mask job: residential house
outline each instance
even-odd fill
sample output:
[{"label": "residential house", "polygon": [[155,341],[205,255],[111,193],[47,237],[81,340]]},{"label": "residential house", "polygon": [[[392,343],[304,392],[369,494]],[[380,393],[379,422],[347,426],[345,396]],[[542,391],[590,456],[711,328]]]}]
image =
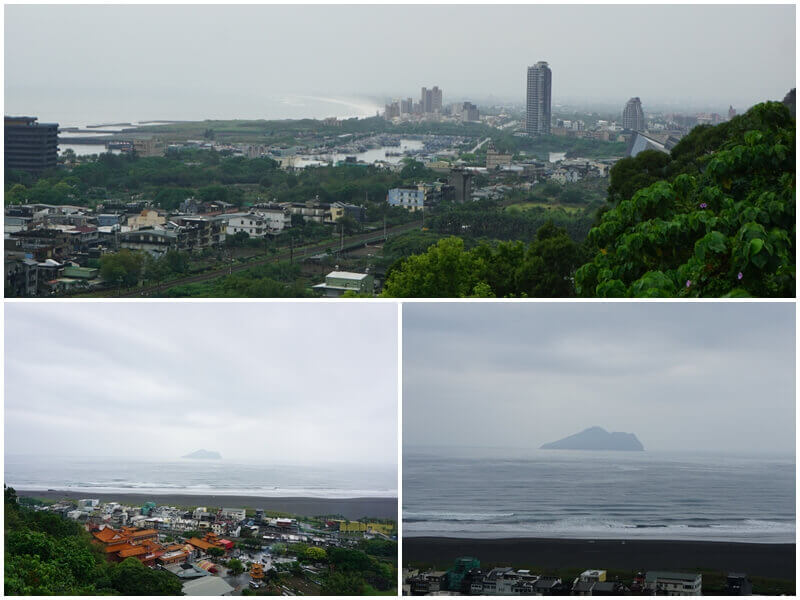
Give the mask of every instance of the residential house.
[{"label": "residential house", "polygon": [[338,271],[334,271],[327,275],[324,283],[313,285],[313,289],[321,292],[327,297],[339,297],[349,291],[359,294],[373,295],[374,291],[374,278],[371,274],[367,274]]},{"label": "residential house", "polygon": [[404,208],[412,212],[419,210],[424,210],[425,206],[425,190],[405,188],[393,188],[388,191],[387,198],[387,203],[391,206],[396,206]]},{"label": "residential house", "polygon": [[241,232],[245,233],[252,238],[261,238],[268,234],[269,226],[269,222],[261,215],[255,212],[244,213],[226,214],[227,221],[226,230],[226,234],[232,236]]},{"label": "residential house", "polygon": [[645,579],[645,589],[650,592],[660,595],[701,595],[702,591],[702,575],[698,574],[654,571],[647,571]]},{"label": "residential house", "polygon": [[186,245],[184,232],[177,229],[140,229],[135,231],[123,232],[119,234],[119,248],[147,252],[156,258],[163,256],[168,250],[176,250],[185,248]]},{"label": "residential house", "polygon": [[144,209],[138,214],[127,219],[127,225],[133,230],[144,228],[153,228],[163,226],[166,224],[166,216],[157,210],[153,209]]},{"label": "residential house", "polygon": [[329,219],[330,204],[320,202],[318,196],[314,199],[303,202],[288,203],[284,205],[289,208],[291,215],[298,215],[303,217],[304,221],[322,223]]},{"label": "residential house", "polygon": [[364,222],[366,219],[366,208],[362,205],[356,205],[336,201],[330,205],[330,222],[336,222],[346,215],[358,222]]}]

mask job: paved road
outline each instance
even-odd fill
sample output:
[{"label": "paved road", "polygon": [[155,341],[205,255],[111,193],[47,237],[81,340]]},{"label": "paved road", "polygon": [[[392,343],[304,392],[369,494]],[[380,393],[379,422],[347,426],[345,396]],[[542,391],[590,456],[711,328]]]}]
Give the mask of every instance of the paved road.
[{"label": "paved road", "polygon": [[[260,265],[277,262],[290,258],[290,251],[285,251],[263,259],[234,264],[204,273],[170,281],[159,285],[152,285],[123,291],[118,295],[115,290],[107,290],[106,296],[129,297],[146,297],[175,286],[211,280]],[[342,241],[330,241],[323,243],[299,248],[294,251],[294,258],[300,258],[330,250],[338,250]],[[366,243],[383,240],[384,234],[381,230],[344,238],[344,244],[348,245],[358,241]],[[420,227],[419,223],[410,223],[386,229],[387,237],[415,229]]]},{"label": "paved road", "polygon": [[491,138],[487,137],[476,145],[469,153],[473,153],[477,152],[480,148],[482,146],[489,141],[490,141]]}]

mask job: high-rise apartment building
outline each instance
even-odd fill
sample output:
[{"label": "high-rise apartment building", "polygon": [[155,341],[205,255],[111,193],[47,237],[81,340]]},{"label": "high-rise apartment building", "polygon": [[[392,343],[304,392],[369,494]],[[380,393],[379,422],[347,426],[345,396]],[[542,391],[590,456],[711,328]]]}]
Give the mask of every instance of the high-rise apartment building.
[{"label": "high-rise apartment building", "polygon": [[641,102],[639,97],[634,97],[627,102],[623,112],[623,120],[622,118],[623,129],[630,131],[643,131],[646,125]]},{"label": "high-rise apartment building", "polygon": [[57,166],[58,142],[58,123],[38,123],[36,117],[12,117],[6,116],[4,120],[4,165],[6,169],[18,169],[36,173]]},{"label": "high-rise apartment building", "polygon": [[439,86],[434,86],[431,90],[424,87],[421,90],[421,96],[420,103],[423,113],[428,113],[441,112],[442,106],[442,90],[437,87]]},{"label": "high-rise apartment building", "polygon": [[529,136],[550,135],[551,115],[551,98],[552,76],[547,62],[541,61],[532,66],[528,67],[527,76],[526,130]]}]

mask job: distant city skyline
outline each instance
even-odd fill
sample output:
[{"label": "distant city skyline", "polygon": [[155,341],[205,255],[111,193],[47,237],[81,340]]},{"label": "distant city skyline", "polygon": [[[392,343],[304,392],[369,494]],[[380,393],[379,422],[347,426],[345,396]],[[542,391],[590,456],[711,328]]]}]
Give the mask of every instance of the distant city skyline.
[{"label": "distant city skyline", "polygon": [[[449,6],[236,6],[10,5],[5,7],[5,112],[66,121],[84,118],[113,119],[293,118],[374,114],[388,98],[413,96],[427,81],[445,91],[445,103],[467,100],[481,104],[495,97],[499,101],[525,103],[524,69],[541,59],[558,75],[551,94],[554,108],[560,104],[606,104],[621,112],[626,99],[639,96],[646,107],[673,106],[743,110],[766,99],[780,100],[795,83],[795,5],[628,6],[568,5],[463,6],[456,13]],[[403,52],[388,52],[386,30],[412,32],[417,43]],[[668,39],[653,43],[653,28],[669,22]],[[92,30],[92,42],[64,31]],[[530,22],[544,23],[533,40],[529,33]],[[158,44],[134,44],[143,34]],[[264,24],[280,24],[264,36]]]}]

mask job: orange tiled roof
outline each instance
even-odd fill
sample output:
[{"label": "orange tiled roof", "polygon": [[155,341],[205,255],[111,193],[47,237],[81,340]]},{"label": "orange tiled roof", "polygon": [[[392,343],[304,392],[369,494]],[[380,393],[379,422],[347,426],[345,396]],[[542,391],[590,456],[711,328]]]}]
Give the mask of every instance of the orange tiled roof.
[{"label": "orange tiled roof", "polygon": [[212,547],[216,547],[214,545],[203,540],[193,537],[188,540],[187,543],[193,546],[202,550],[207,550]]},{"label": "orange tiled roof", "polygon": [[129,547],[132,545],[127,541],[123,542],[110,544],[111,545],[106,546],[105,551],[108,553],[114,553]]},{"label": "orange tiled roof", "polygon": [[92,533],[93,537],[97,540],[103,543],[107,544],[113,542],[124,540],[126,536],[112,529],[112,528],[107,527],[103,529]]},{"label": "orange tiled roof", "polygon": [[135,539],[137,538],[153,536],[158,534],[157,530],[151,529],[143,529],[145,530],[135,531],[131,532],[131,537]]},{"label": "orange tiled roof", "polygon": [[122,550],[118,552],[118,556],[122,558],[128,558],[126,557],[136,556],[148,553],[148,550],[144,547],[140,545],[130,545],[130,547]]}]

